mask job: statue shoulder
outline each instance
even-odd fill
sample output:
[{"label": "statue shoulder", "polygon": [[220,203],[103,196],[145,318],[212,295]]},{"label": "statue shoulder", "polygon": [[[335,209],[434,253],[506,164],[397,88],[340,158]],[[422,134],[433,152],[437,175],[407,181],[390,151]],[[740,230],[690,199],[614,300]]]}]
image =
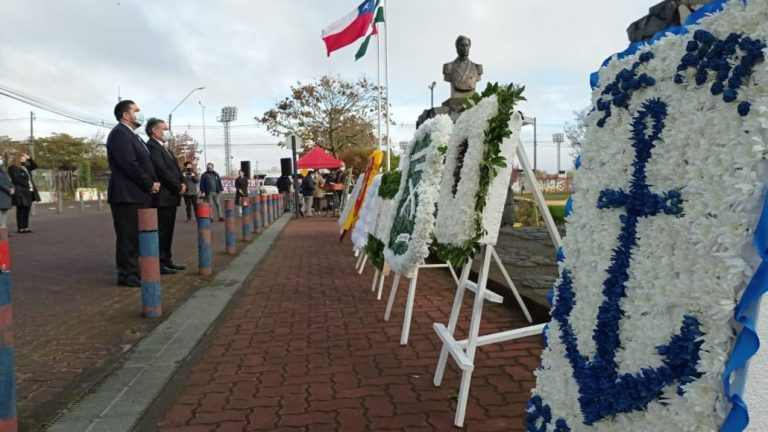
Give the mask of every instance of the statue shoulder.
[{"label": "statue shoulder", "polygon": [[474,63],[474,66],[479,76],[483,74],[483,66],[480,64]]},{"label": "statue shoulder", "polygon": [[450,74],[452,70],[453,64],[455,62],[448,62],[450,63],[445,63],[443,66],[443,74]]}]

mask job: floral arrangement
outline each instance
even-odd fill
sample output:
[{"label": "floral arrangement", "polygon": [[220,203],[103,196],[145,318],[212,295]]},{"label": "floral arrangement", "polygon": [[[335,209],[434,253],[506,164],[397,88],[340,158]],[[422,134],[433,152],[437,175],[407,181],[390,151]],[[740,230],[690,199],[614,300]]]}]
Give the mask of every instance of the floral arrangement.
[{"label": "floral arrangement", "polygon": [[512,157],[520,141],[519,134],[523,116],[512,112],[515,104],[525,99],[522,95],[524,88],[511,85],[505,87],[490,83],[481,94],[476,94],[467,101],[467,109],[457,120],[447,146],[445,163],[440,189],[433,247],[442,260],[449,262],[456,268],[460,268],[478,251],[481,244],[495,244],[497,238],[512,168],[507,162],[507,156]]},{"label": "floral arrangement", "polygon": [[383,160],[383,151],[376,149],[369,155],[369,162],[364,173],[362,174],[363,180],[360,191],[358,194],[342,227],[342,239],[346,232],[353,228],[358,218],[367,194],[367,190],[370,186],[374,178],[380,171]]},{"label": "floral arrangement", "polygon": [[358,176],[352,191],[348,197],[348,198],[338,220],[338,223],[342,232],[343,232],[345,224],[353,208],[359,194],[362,189],[363,182],[364,180],[364,176]]},{"label": "floral arrangement", "polygon": [[365,250],[375,268],[383,271],[384,265],[384,248],[389,238],[389,234],[392,224],[392,216],[394,204],[393,199],[396,195],[397,187],[401,180],[401,171],[389,171],[382,174],[381,183],[379,187],[375,205],[378,211],[373,224],[371,225]]},{"label": "floral arrangement", "polygon": [[379,202],[376,198],[379,192],[379,187],[381,183],[382,174],[379,174],[374,177],[373,181],[367,191],[367,196],[364,202],[357,221],[352,231],[351,238],[353,244],[357,250],[364,250],[367,242],[369,233],[372,227],[375,227],[376,220],[378,216],[378,206]]},{"label": "floral arrangement", "polygon": [[714,1],[689,17],[685,26],[673,29],[608,60],[593,79],[593,110],[587,119],[588,128],[575,179],[575,190],[562,249],[558,253],[560,276],[556,282],[542,360],[526,415],[529,432],[603,431],[742,431],[748,423],[747,405],[741,396],[744,366],[758,348],[753,317],[757,302],[768,286],[767,248],[757,253],[752,243],[763,245],[768,237],[768,207],[763,208],[768,150],[768,69],[764,64],[768,27],[768,0]]},{"label": "floral arrangement", "polygon": [[454,124],[448,116],[440,115],[422,124],[416,132],[413,140],[401,158],[400,169],[403,174],[394,201],[395,205],[392,226],[384,253],[386,260],[395,272],[411,277],[422,260],[428,256],[435,220],[435,213],[444,161],[444,154],[438,149],[446,149]]}]

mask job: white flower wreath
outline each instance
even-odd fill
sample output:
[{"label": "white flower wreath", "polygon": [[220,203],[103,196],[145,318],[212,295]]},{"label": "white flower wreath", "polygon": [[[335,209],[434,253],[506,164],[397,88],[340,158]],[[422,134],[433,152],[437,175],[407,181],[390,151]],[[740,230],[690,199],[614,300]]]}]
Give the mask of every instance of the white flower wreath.
[{"label": "white flower wreath", "polygon": [[[502,126],[509,137],[499,143],[499,152],[500,164],[487,189],[482,212],[477,211],[478,194],[482,193],[480,186],[481,166],[490,163],[486,159],[486,132],[489,127],[489,122],[499,114],[499,107],[497,95],[493,94],[482,99],[477,105],[463,113],[456,122],[449,141],[440,189],[437,215],[434,232],[438,248],[442,245],[452,248],[462,248],[462,260],[467,258],[478,244],[494,245],[497,239],[512,168],[511,164],[505,161],[513,156],[520,141],[520,129],[522,125],[522,115],[518,112],[513,113],[508,123]],[[455,174],[460,163],[458,180]]]},{"label": "white flower wreath", "polygon": [[746,5],[741,0],[726,3],[723,11],[689,26],[687,34],[669,35],[625,58],[614,57],[599,73],[599,85],[593,93],[594,111],[589,115],[587,133],[575,182],[573,214],[569,215],[563,255],[542,362],[527,414],[529,432],[571,431],[734,431],[728,414],[737,408],[726,393],[723,374],[740,327],[733,320],[737,302],[754,275],[759,259],[752,244],[765,195],[768,146],[768,71],[764,61],[765,43],[768,39],[768,1],[750,0]]},{"label": "white flower wreath", "polygon": [[401,158],[400,167],[402,173],[400,186],[397,194],[392,201],[394,205],[389,240],[385,244],[385,260],[395,272],[411,277],[422,260],[428,256],[434,228],[436,203],[439,195],[438,189],[443,169],[444,156],[441,151],[445,151],[453,126],[451,119],[445,115],[440,115],[422,124],[416,132],[407,150]]},{"label": "white flower wreath", "polygon": [[382,174],[378,174],[374,178],[373,182],[366,192],[366,198],[351,236],[351,240],[356,249],[360,250],[364,249],[368,240],[368,235],[375,226],[379,212],[378,205],[380,200],[377,200],[379,187],[381,182]]}]

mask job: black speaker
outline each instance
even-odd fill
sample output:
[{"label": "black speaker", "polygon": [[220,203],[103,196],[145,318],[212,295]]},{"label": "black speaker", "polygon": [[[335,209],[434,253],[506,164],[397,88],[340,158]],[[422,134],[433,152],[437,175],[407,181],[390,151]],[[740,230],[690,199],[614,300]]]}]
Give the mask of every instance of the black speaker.
[{"label": "black speaker", "polygon": [[292,158],[281,158],[281,175],[284,176],[290,176],[293,174],[292,165]]},{"label": "black speaker", "polygon": [[244,172],[246,178],[250,178],[251,174],[252,176],[251,169],[251,165],[250,161],[241,161],[240,164],[240,170]]}]

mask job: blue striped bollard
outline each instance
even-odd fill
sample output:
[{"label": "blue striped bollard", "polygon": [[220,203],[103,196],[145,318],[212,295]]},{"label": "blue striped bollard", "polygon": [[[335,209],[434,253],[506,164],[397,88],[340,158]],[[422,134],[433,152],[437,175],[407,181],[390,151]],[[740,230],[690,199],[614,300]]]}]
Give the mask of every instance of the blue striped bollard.
[{"label": "blue striped bollard", "polygon": [[262,214],[261,210],[264,204],[261,201],[260,196],[256,195],[253,199],[254,204],[253,221],[254,230],[258,234],[262,232],[262,224],[263,226],[262,218]]},{"label": "blue striped bollard", "polygon": [[277,212],[276,214],[275,210],[277,207],[276,203],[277,199],[275,198],[275,194],[273,194],[269,196],[270,200],[269,201],[269,205],[270,217],[272,218],[272,222],[276,221],[277,219]]},{"label": "blue striped bollard", "polygon": [[139,241],[139,265],[141,280],[141,291],[142,311],[144,316],[150,318],[157,318],[162,316],[162,292],[160,278],[159,243],[157,209],[154,208],[138,209]]},{"label": "blue striped bollard", "polygon": [[16,405],[15,359],[14,329],[12,309],[10,276],[10,259],[7,228],[0,228],[0,432],[17,432],[18,428]]},{"label": "blue striped bollard", "polygon": [[196,214],[198,226],[198,257],[199,275],[208,276],[212,274],[211,234],[211,213],[210,204],[203,202],[199,202],[196,208]]},{"label": "blue striped bollard", "polygon": [[243,241],[249,242],[253,240],[252,231],[249,199],[246,197],[241,198],[242,212],[242,219],[241,217]]},{"label": "blue striped bollard", "polygon": [[262,195],[261,197],[260,195],[261,213],[261,224],[264,229],[268,227],[269,223],[268,217],[267,214],[267,199],[266,195]]},{"label": "blue striped bollard", "polygon": [[233,199],[224,199],[225,217],[225,237],[226,253],[230,255],[236,254],[236,238],[235,205]]},{"label": "blue striped bollard", "polygon": [[257,204],[258,200],[257,197],[252,197],[249,201],[250,205],[251,223],[251,228],[252,234],[257,234]]}]

